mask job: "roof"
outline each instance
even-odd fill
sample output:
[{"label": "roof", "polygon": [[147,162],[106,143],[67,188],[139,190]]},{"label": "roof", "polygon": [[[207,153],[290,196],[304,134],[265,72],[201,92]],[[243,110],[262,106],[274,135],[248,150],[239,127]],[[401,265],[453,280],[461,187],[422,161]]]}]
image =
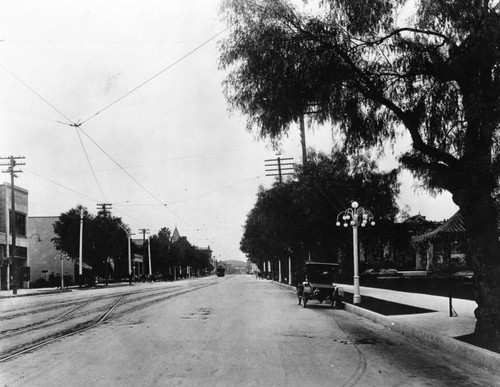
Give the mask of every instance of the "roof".
[{"label": "roof", "polygon": [[174,244],[176,242],[181,238],[178,230],[177,227],[175,227],[173,232],[172,237],[171,239]]},{"label": "roof", "polygon": [[[421,243],[425,241],[432,240],[439,238],[450,241],[462,241],[468,239],[468,236],[465,228],[463,216],[459,210],[450,218],[443,224],[432,231],[425,234],[413,237],[412,240],[413,243]],[[494,201],[497,213],[500,213],[500,202],[498,199]],[[500,230],[500,218],[497,218],[497,230]]]},{"label": "roof", "polygon": [[413,237],[412,240],[413,243],[419,243],[423,242],[427,240],[432,240],[438,237],[449,240],[462,240],[467,239],[467,235],[465,229],[463,218],[459,210],[458,212],[445,222],[445,223],[438,227],[434,230],[425,234]]}]

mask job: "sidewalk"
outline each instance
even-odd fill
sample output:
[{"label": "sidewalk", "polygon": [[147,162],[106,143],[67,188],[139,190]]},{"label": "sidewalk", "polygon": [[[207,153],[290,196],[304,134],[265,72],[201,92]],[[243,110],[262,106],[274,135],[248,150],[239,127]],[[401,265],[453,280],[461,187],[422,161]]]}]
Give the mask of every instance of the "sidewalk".
[{"label": "sidewalk", "polygon": [[[104,283],[100,283],[95,286],[91,287],[85,286],[81,287],[81,288],[77,285],[66,287],[62,290],[59,288],[44,288],[22,289],[17,289],[17,293],[18,294],[14,295],[12,290],[0,290],[0,299],[7,298],[42,295],[43,294],[63,293],[67,292],[94,289],[106,288],[106,285]],[[109,283],[107,287],[129,286],[129,282],[117,282],[115,283]]]},{"label": "sidewalk", "polygon": [[[461,341],[455,338],[473,333],[476,321],[474,313],[477,304],[473,301],[460,299],[452,299],[452,306],[458,316],[449,318],[449,298],[423,294],[402,292],[376,288],[362,287],[360,289],[362,306],[364,296],[415,307],[433,310],[434,312],[415,314],[385,316],[352,304],[345,303],[345,310],[362,316],[403,334],[424,341],[432,346],[457,355],[479,366],[488,368],[497,372],[500,368],[500,354]],[[354,286],[345,284],[338,284],[348,293],[354,293]],[[295,287],[283,284],[279,285],[295,292]]]},{"label": "sidewalk", "polygon": [[[435,311],[431,313],[413,314],[409,315],[389,316],[395,321],[410,323],[418,327],[443,335],[451,337],[459,337],[473,333],[476,320],[474,315],[474,311],[477,305],[475,301],[459,299],[452,299],[452,305],[453,309],[456,313],[456,317],[450,317],[449,304],[449,298],[445,297],[414,293],[402,292],[376,288],[365,287],[361,287],[361,303],[363,295],[405,305],[428,309]],[[345,291],[349,293],[354,293],[353,285],[341,284]]]}]

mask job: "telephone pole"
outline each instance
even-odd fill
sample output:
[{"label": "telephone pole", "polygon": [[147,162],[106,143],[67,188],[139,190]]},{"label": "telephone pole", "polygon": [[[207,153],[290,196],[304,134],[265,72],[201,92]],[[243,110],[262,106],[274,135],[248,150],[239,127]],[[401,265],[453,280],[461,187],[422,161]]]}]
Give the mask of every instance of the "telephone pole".
[{"label": "telephone pole", "polygon": [[112,208],[112,204],[110,203],[97,203],[96,205],[99,212],[103,211],[103,216],[106,217],[107,215],[107,209],[111,210]]},{"label": "telephone pole", "polygon": [[[138,230],[143,234],[143,261],[144,267],[147,261],[146,258],[146,240],[145,235],[150,233],[148,232],[151,230],[143,228]],[[145,270],[143,266],[143,271],[145,274]]]},{"label": "telephone pole", "polygon": [[278,176],[280,185],[282,182],[284,175],[293,175],[294,171],[293,163],[288,161],[293,160],[293,158],[280,158],[279,156],[275,159],[271,159],[265,160],[265,167],[268,168],[264,171],[269,172],[266,176]]},{"label": "telephone pole", "polygon": [[300,127],[302,154],[302,160],[304,172],[306,170],[307,160],[307,153],[306,144],[305,129],[304,114],[301,114],[299,124],[300,122]]},{"label": "telephone pole", "polygon": [[[10,230],[12,238],[12,247],[10,251],[9,266],[12,270],[12,279],[13,277],[12,286],[13,294],[17,294],[17,273],[15,261],[16,249],[16,225],[15,202],[15,191],[14,178],[17,177],[15,173],[22,173],[22,170],[15,170],[16,166],[21,165],[25,165],[25,162],[18,162],[18,161],[26,158],[22,156],[11,156],[7,157],[0,157],[0,160],[10,160],[7,162],[2,162],[0,165],[9,167],[1,172],[6,173],[10,173],[11,177],[11,203],[10,226]],[[10,276],[10,268],[8,271],[8,276]],[[7,238],[7,249],[9,244]]]}]

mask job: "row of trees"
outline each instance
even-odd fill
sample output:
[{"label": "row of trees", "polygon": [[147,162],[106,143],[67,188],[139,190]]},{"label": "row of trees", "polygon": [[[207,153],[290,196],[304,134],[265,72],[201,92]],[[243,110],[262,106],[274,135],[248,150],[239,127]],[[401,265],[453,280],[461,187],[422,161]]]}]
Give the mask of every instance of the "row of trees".
[{"label": "row of trees", "polygon": [[150,243],[152,266],[155,272],[166,274],[170,273],[173,267],[190,267],[193,273],[201,273],[212,272],[214,268],[211,262],[211,253],[205,249],[199,250],[188,241],[186,237],[182,237],[173,243],[171,236],[171,231],[165,227],[160,229],[158,233],[154,235],[149,239]]},{"label": "row of trees", "polygon": [[332,262],[342,260],[344,273],[352,270],[352,241],[351,230],[336,226],[337,216],[356,198],[363,206],[373,212],[377,220],[376,225],[368,230],[360,232],[360,239],[366,253],[366,261],[372,264],[379,264],[384,255],[384,247],[389,244],[393,246],[410,240],[399,235],[404,231],[394,225],[394,220],[399,211],[395,200],[399,192],[398,171],[379,172],[373,162],[366,157],[359,156],[354,159],[349,159],[346,154],[337,150],[328,155],[314,152],[309,155],[305,170],[299,166],[295,178],[282,183],[276,182],[271,189],[260,188],[255,206],[247,216],[240,248],[252,262],[262,267],[262,262],[292,259],[293,271],[297,270],[309,256],[314,260]]},{"label": "row of trees", "polygon": [[[90,214],[86,208],[78,206],[60,215],[59,219],[53,225],[56,236],[52,240],[57,250],[65,252],[72,258],[79,258],[80,230],[80,212],[83,211],[83,237],[82,241],[83,261],[92,267],[91,275],[106,278],[120,279],[128,277],[128,237],[131,229],[119,218],[106,211],[101,211],[96,215]],[[210,272],[214,269],[210,261],[210,254],[205,250],[197,250],[184,236],[172,243],[170,229],[163,228],[149,239],[150,243],[152,273],[167,276],[172,273],[173,267],[191,267],[193,273],[204,272]],[[141,254],[148,250],[138,246],[132,241],[131,252]],[[145,264],[149,264],[147,258]]]},{"label": "row of trees", "polygon": [[353,153],[364,147],[381,147],[397,141],[404,130],[412,138],[412,148],[399,160],[431,190],[448,190],[462,213],[469,236],[470,255],[477,290],[476,337],[485,345],[500,348],[500,245],[498,229],[499,212],[494,198],[499,185],[500,157],[500,6],[497,0],[372,0],[289,1],[285,0],[223,0],[222,11],[232,32],[221,44],[220,67],[229,71],[225,84],[226,95],[231,107],[248,115],[248,128],[258,130],[261,136],[278,139],[305,115],[312,121],[332,124],[343,137],[346,152]]}]

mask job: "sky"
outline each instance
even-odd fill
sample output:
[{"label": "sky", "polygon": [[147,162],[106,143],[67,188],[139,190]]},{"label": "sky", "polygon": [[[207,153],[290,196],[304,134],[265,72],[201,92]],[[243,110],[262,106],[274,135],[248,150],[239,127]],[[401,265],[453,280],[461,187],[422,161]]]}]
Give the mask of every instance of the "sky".
[{"label": "sky", "polygon": [[[80,204],[97,214],[97,203],[112,203],[112,215],[121,217],[134,234],[147,227],[153,235],[162,227],[175,228],[193,244],[200,247],[210,246],[216,259],[246,260],[239,247],[246,216],[255,203],[258,186],[271,187],[274,178],[266,176],[264,160],[276,158],[276,151],[269,142],[246,130],[244,117],[237,112],[229,112],[222,86],[225,73],[218,68],[218,43],[228,32],[218,13],[219,0],[146,0],[142,2],[126,0],[88,1],[48,0],[3,0],[0,23],[0,156],[25,156],[15,184],[29,191],[29,216],[57,216]],[[431,220],[444,220],[458,210],[447,193],[434,197],[415,189],[415,181],[405,172],[400,175],[402,187],[398,203],[412,215],[419,213]],[[335,141],[328,126],[307,130],[306,145],[327,153]],[[293,157],[295,162],[301,163],[300,131],[295,126],[281,144],[281,157]],[[408,139],[402,139],[394,153],[387,151],[381,169],[396,167],[395,157],[410,146]],[[10,182],[9,174],[3,174],[3,182]]]}]

